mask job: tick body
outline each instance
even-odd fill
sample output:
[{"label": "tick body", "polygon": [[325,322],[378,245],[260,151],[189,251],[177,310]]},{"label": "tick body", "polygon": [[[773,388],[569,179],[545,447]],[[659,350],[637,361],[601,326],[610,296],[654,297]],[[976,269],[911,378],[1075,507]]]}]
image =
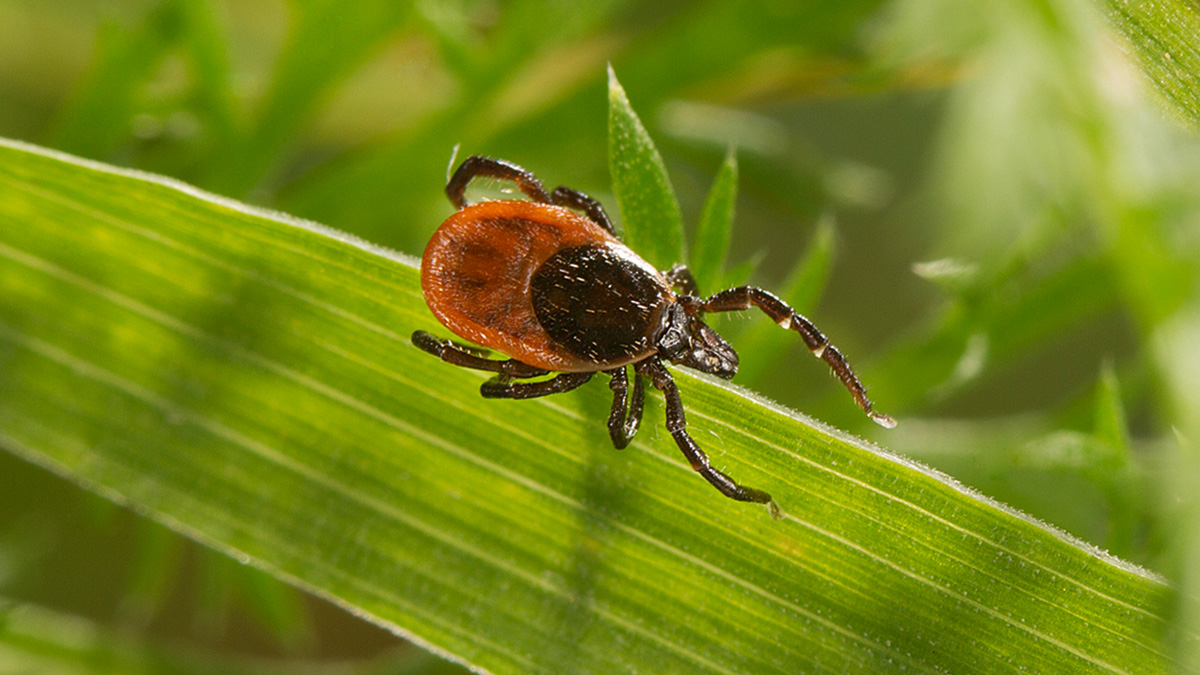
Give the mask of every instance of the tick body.
[{"label": "tick body", "polygon": [[427,246],[422,263],[422,286],[428,305],[438,319],[455,334],[542,370],[565,372],[597,372],[642,360],[654,352],[654,334],[675,296],[665,278],[600,226],[566,208],[526,201],[505,200],[480,203],[460,209],[437,230]]},{"label": "tick body", "polygon": [[[618,240],[600,203],[565,186],[548,193],[532,174],[514,164],[474,155],[462,163],[445,188],[457,210],[434,234],[426,248],[421,267],[422,290],[428,306],[442,324],[459,337],[510,357],[506,360],[487,359],[473,350],[419,331],[412,335],[414,345],[452,364],[497,373],[480,388],[486,398],[532,398],[575,389],[599,372],[609,375],[614,398],[608,426],[615,447],[626,447],[639,428],[644,400],[643,378],[664,394],[667,428],[693,468],[730,499],[767,504],[778,515],[774,501],[763,491],[740,485],[709,464],[708,458],[687,433],[685,415],[677,387],[664,361],[729,379],[737,372],[738,358],[733,348],[700,318],[706,313],[759,308],[782,327],[798,332],[813,354],[826,361],[860,406],[874,420],[889,429],[896,422],[874,411],[859,380],[841,355],[812,323],[765,290],[747,286],[726,290],[702,300],[686,266],[661,273]],[[504,200],[468,205],[464,190],[473,178],[482,176],[511,180],[530,200]],[[553,378],[522,382],[553,373]]]}]

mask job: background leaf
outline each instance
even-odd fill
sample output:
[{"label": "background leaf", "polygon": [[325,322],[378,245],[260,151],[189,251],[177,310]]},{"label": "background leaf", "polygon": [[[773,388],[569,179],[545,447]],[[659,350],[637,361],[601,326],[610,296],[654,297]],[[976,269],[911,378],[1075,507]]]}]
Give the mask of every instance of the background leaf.
[{"label": "background leaf", "polygon": [[609,164],[615,195],[619,203],[624,242],[659,270],[667,270],[684,260],[682,215],[660,154],[634,110],[610,65],[609,72]]},{"label": "background leaf", "polygon": [[196,652],[146,643],[128,635],[113,633],[104,625],[32,605],[0,599],[0,662],[7,672],[36,673],[47,675],[63,675],[157,673],[173,675],[286,675],[300,671],[314,675],[370,675],[376,673],[394,675],[450,675],[459,671],[454,667],[419,651],[408,649],[362,664],[313,664],[298,660],[232,659],[224,655]]},{"label": "background leaf", "polygon": [[703,294],[710,294],[721,290],[718,285],[724,263],[727,258],[732,237],[737,191],[737,161],[734,149],[730,148],[713,182],[696,227],[692,250],[690,254],[689,267],[700,285]]},{"label": "background leaf", "polygon": [[1136,55],[1148,80],[1181,117],[1194,125],[1200,124],[1200,50],[1194,38],[1200,28],[1200,13],[1195,4],[1181,0],[1169,0],[1151,3],[1132,3],[1115,0],[1106,0],[1103,4],[1113,25],[1126,39],[1126,46]]}]

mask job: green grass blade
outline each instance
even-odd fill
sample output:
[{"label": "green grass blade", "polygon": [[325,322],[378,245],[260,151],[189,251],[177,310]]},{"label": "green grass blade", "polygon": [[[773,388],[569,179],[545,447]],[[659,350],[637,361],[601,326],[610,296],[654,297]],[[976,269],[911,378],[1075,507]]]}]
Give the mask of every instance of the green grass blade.
[{"label": "green grass blade", "polygon": [[667,269],[684,260],[683,251],[682,214],[661,157],[633,108],[610,65],[609,70],[609,113],[608,154],[615,195],[620,209],[624,240],[633,250],[660,269]]},{"label": "green grass blade", "polygon": [[717,291],[717,287],[731,241],[737,191],[737,162],[735,152],[731,147],[713,183],[697,226],[689,263],[692,271],[703,292],[710,293]]},{"label": "green grass blade", "polygon": [[0,596],[0,673],[36,673],[40,675],[128,675],[142,673],[169,675],[351,675],[461,675],[465,672],[458,667],[409,649],[368,661],[320,664],[300,659],[250,659],[174,648],[135,638],[128,631],[112,630],[107,626],[33,605],[13,603]]},{"label": "green grass blade", "polygon": [[1160,581],[966,490],[948,479],[729,386],[679,373],[693,433],[721,468],[745,483],[771,491],[788,516],[777,523],[760,507],[725,500],[691,471],[664,430],[658,397],[650,397],[645,428],[627,451],[613,451],[603,424],[611,399],[603,382],[537,401],[487,401],[475,393],[485,376],[444,364],[408,344],[414,328],[442,332],[423,305],[414,261],[325,228],[242,206],[163,179],[130,173],[13,143],[0,146],[0,446],[223,551],[443,653],[493,673],[937,673],[1161,673],[1167,666],[1162,644],[1170,592]]},{"label": "green grass blade", "polygon": [[971,300],[958,299],[926,333],[899,343],[877,368],[872,389],[873,396],[900,409],[941,399],[975,382],[984,372],[997,370],[1041,345],[1038,336],[1066,334],[1082,323],[1113,309],[1116,297],[1106,273],[1107,261],[1083,256],[1044,274],[1023,276],[1020,292],[1000,295],[992,290],[1010,284],[1012,280],[997,274],[987,283],[972,281]]},{"label": "green grass blade", "polygon": [[1200,125],[1200,48],[1195,38],[1200,32],[1200,10],[1195,3],[1187,0],[1163,0],[1156,2],[1129,2],[1122,0],[1107,0],[1103,3],[1112,24],[1126,39],[1141,67],[1167,103],[1193,125]]}]

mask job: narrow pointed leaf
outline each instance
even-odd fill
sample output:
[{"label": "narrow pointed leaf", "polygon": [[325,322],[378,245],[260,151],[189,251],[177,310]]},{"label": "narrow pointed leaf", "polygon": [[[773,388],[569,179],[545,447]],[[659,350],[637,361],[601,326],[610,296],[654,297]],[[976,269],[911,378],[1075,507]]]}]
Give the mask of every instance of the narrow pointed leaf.
[{"label": "narrow pointed leaf", "polygon": [[738,176],[736,154],[731,147],[715,179],[696,229],[693,247],[690,256],[690,267],[703,292],[710,293],[717,291],[716,285],[719,281],[731,241],[737,191]]},{"label": "narrow pointed leaf", "polygon": [[634,110],[610,65],[609,72],[609,164],[624,231],[623,236],[627,244],[659,269],[667,269],[683,260],[682,214],[660,154]]}]

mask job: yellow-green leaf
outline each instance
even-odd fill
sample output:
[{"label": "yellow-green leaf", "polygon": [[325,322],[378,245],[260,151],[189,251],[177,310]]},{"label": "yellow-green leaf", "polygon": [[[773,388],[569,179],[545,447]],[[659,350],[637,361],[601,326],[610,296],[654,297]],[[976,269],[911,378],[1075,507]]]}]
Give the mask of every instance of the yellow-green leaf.
[{"label": "yellow-green leaf", "polygon": [[531,401],[480,400],[475,391],[485,376],[444,364],[408,344],[413,329],[442,332],[422,303],[414,261],[327,228],[213,197],[177,183],[8,142],[0,144],[0,447],[50,470],[451,657],[492,673],[1161,673],[1168,667],[1163,645],[1170,594],[1161,581],[967,490],[949,479],[729,385],[679,374],[693,433],[719,466],[744,483],[771,491],[788,516],[777,523],[760,507],[726,500],[692,472],[664,431],[658,398],[652,396],[641,436],[625,451],[612,450],[604,424],[611,395],[600,380],[570,394]]}]

